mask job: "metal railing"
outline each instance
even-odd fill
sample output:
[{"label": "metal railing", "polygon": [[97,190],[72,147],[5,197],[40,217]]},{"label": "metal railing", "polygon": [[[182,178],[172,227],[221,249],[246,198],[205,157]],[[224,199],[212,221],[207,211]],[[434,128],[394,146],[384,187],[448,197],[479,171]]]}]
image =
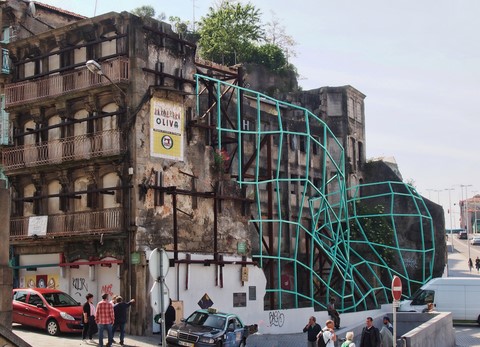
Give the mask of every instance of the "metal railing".
[{"label": "metal railing", "polygon": [[[64,94],[99,86],[111,84],[109,80],[91,72],[85,67],[80,67],[71,72],[57,73],[37,79],[7,84],[5,88],[6,100],[6,107],[37,101],[41,99],[52,97],[56,97]],[[109,77],[115,83],[129,80],[129,62],[128,58],[120,57],[101,63],[103,73]]]},{"label": "metal railing", "polygon": [[53,140],[38,144],[23,145],[4,149],[2,152],[2,164],[5,171],[13,170],[28,167],[56,164],[69,161],[83,160],[98,157],[117,155],[123,152],[121,141],[121,131],[117,129],[113,129],[90,134],[86,134]]},{"label": "metal railing", "polygon": [[[110,208],[98,211],[87,211],[59,214],[53,214],[48,216],[47,229],[46,236],[57,236],[66,235],[73,236],[76,234],[88,234],[102,232],[104,233],[121,231],[123,227],[123,215],[122,208]],[[10,238],[19,239],[34,236],[28,235],[29,217],[12,217],[10,224]]]}]

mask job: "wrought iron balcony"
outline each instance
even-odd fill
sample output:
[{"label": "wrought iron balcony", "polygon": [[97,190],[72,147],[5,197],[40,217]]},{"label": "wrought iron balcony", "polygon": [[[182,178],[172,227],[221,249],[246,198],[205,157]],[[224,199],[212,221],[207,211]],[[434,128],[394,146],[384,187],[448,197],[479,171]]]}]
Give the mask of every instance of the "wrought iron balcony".
[{"label": "wrought iron balcony", "polygon": [[[5,88],[6,100],[6,108],[16,105],[38,101],[46,98],[57,97],[69,93],[83,90],[104,85],[109,85],[111,82],[107,79],[97,74],[93,74],[85,67],[80,67],[71,72],[57,73],[43,77],[37,79],[7,84]],[[121,57],[103,62],[101,65],[103,73],[109,77],[115,83],[129,80],[129,63],[128,58]]]},{"label": "wrought iron balcony", "polygon": [[[100,233],[108,233],[119,232],[123,230],[123,213],[122,208],[109,208],[98,211],[85,211],[61,214],[53,214],[48,216],[46,236],[70,236]],[[29,217],[12,217],[10,224],[10,239],[15,240],[23,239],[34,236],[28,234]]]},{"label": "wrought iron balcony", "polygon": [[118,155],[124,152],[121,137],[121,131],[117,129],[112,129],[91,134],[87,134],[48,141],[43,143],[17,146],[10,148],[5,148],[2,152],[2,163],[3,167],[6,172],[22,168],[49,165],[62,163],[66,162]]}]

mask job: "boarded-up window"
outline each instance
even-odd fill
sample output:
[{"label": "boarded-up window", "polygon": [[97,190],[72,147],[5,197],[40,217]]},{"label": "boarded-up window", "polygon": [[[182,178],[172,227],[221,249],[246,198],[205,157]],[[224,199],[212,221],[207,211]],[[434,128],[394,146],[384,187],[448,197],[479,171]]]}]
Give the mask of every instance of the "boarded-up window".
[{"label": "boarded-up window", "polygon": [[87,187],[87,207],[94,209],[98,207],[98,193],[96,184],[89,184]]}]

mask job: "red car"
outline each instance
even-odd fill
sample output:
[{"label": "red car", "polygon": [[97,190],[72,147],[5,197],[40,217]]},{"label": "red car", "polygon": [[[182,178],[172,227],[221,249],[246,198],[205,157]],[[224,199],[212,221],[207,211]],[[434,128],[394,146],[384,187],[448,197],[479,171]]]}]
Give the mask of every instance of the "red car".
[{"label": "red car", "polygon": [[59,290],[43,288],[27,289],[13,289],[13,322],[28,326],[44,329],[51,335],[57,335],[61,332],[80,332],[83,327],[82,317],[83,311],[81,304],[76,301],[69,295]]}]

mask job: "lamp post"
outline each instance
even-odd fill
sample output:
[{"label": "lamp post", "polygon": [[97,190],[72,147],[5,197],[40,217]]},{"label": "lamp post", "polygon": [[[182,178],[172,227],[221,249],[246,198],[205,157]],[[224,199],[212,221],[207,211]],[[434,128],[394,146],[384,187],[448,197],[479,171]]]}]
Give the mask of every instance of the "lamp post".
[{"label": "lamp post", "polygon": [[427,189],[427,190],[429,193],[429,200],[431,200],[431,196],[430,192],[432,192],[432,191],[437,193],[437,204],[440,204],[439,193],[443,190],[441,189]]},{"label": "lamp post", "polygon": [[453,233],[453,229],[452,214],[451,195],[451,191],[455,189],[453,188],[448,188],[444,189],[447,190],[449,194],[449,206],[450,224],[450,230],[451,246],[451,250],[453,254],[454,248],[453,239],[454,241]]},{"label": "lamp post", "polygon": [[97,74],[104,77],[113,85],[124,95],[122,96],[126,96],[126,94],[116,83],[112,81],[110,77],[105,74],[104,73],[100,64],[94,60],[89,60],[86,62],[86,66],[89,71],[95,74]]},{"label": "lamp post", "polygon": [[476,234],[478,232],[477,227],[478,227],[477,222],[477,207],[476,194],[478,191],[475,191],[477,190],[471,192],[475,195],[473,196],[474,208],[474,233]]},{"label": "lamp post", "polygon": [[[470,251],[469,232],[468,221],[468,201],[467,203],[468,197],[468,187],[472,186],[471,184],[469,185],[462,185],[464,184],[460,185],[461,189],[463,205],[464,205],[464,212],[462,216],[465,220],[464,222],[467,235],[468,258],[470,261],[471,256]],[[465,187],[465,201],[463,198],[463,187]]]}]

